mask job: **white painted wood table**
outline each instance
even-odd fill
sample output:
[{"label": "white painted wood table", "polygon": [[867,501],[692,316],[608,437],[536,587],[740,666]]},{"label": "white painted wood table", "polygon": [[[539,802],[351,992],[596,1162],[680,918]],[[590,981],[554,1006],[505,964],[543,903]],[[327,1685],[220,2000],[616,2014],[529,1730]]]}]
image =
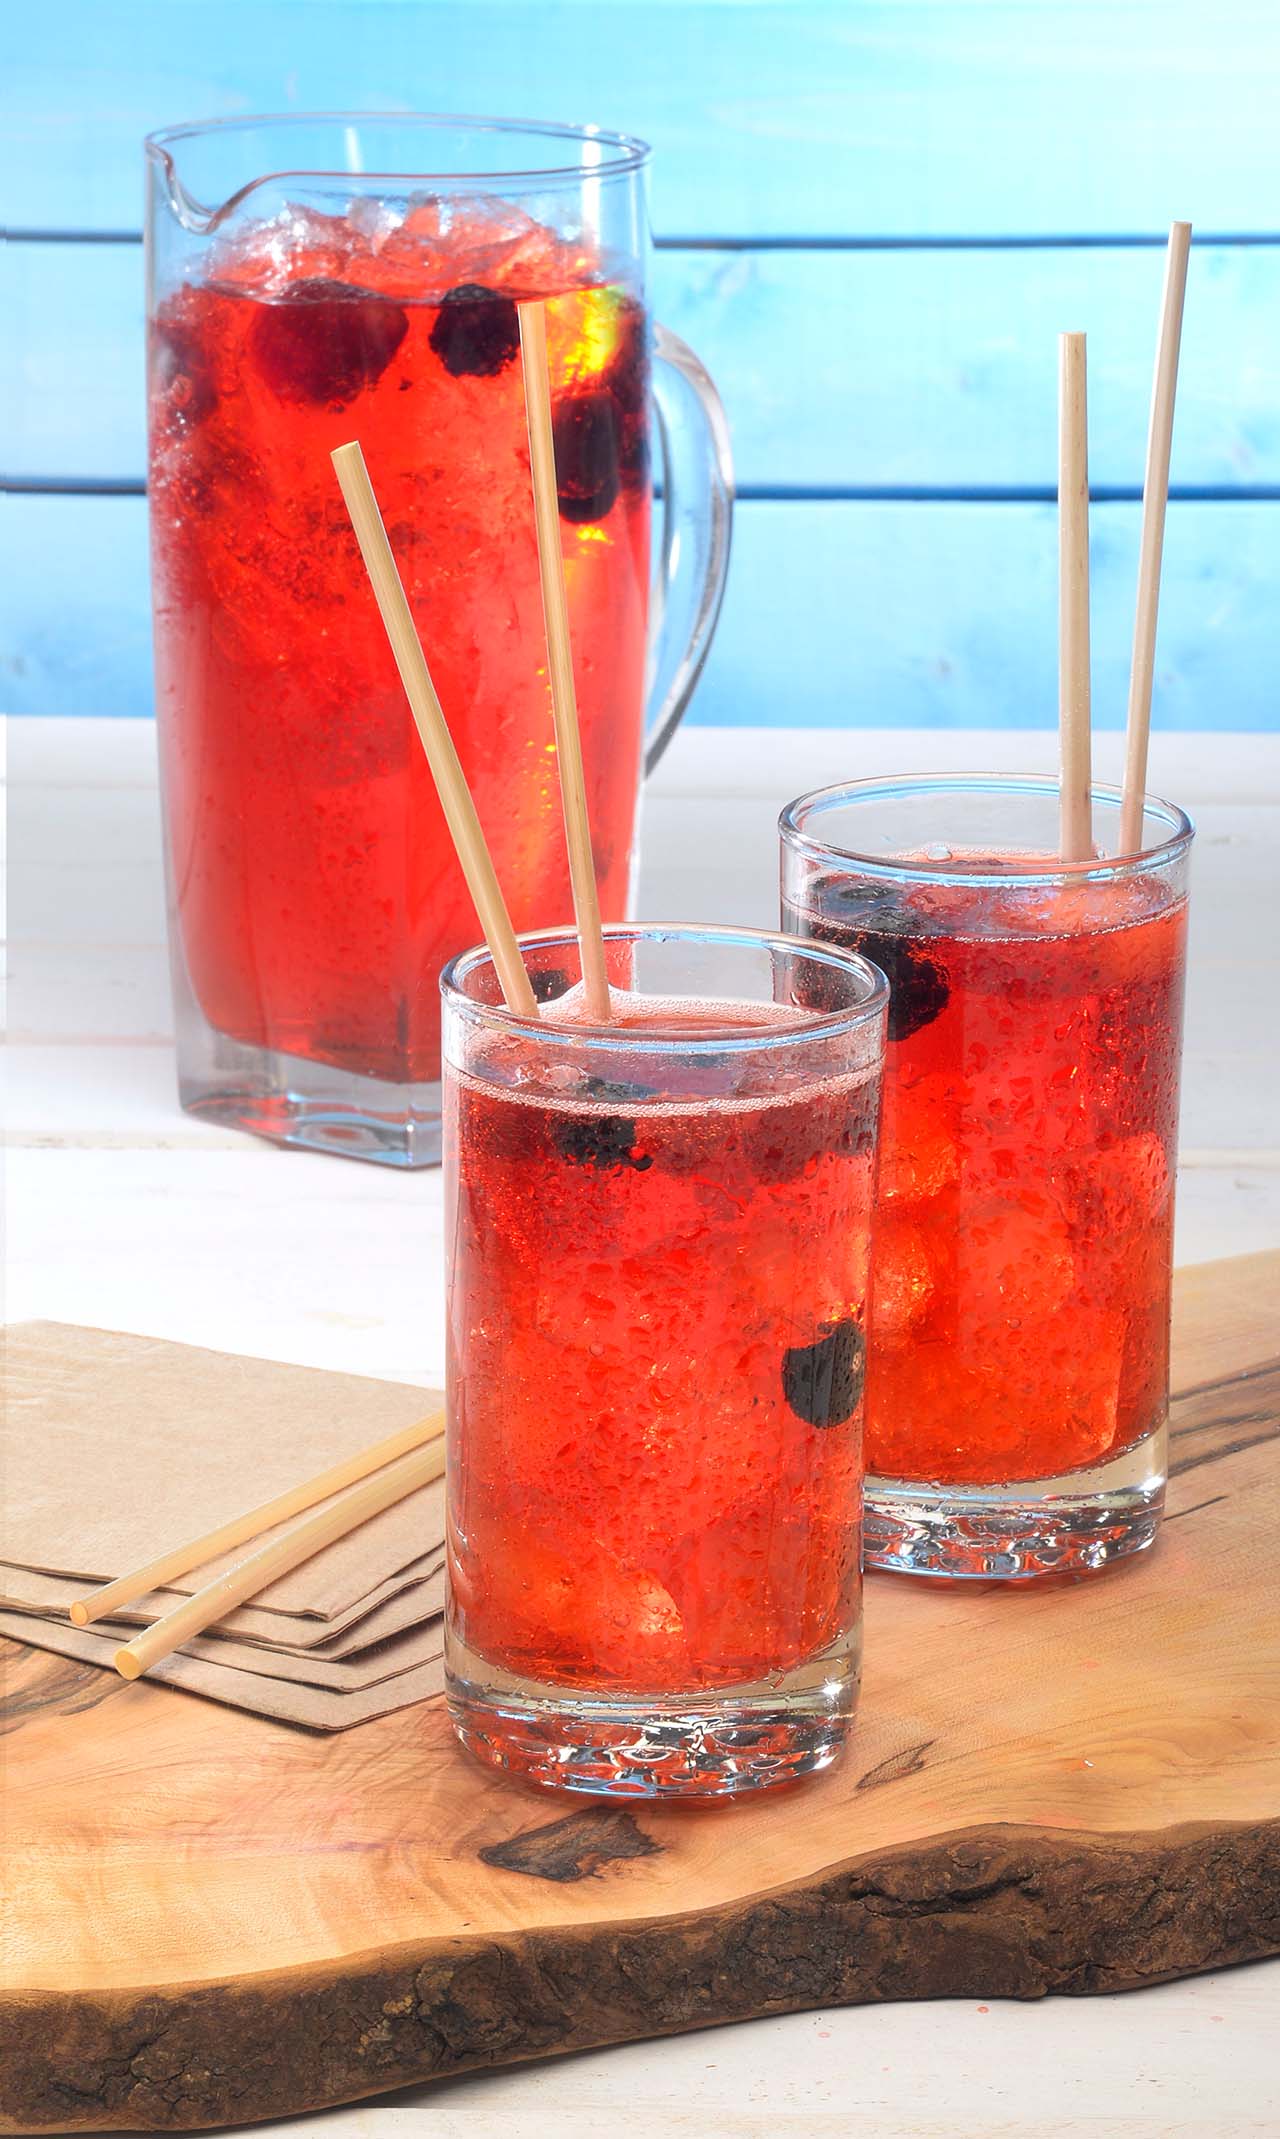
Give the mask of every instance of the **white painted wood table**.
[{"label": "white painted wood table", "polygon": [[[442,1374],[440,1179],[288,1152],[187,1119],[175,1104],[153,737],[150,723],[106,719],[9,722],[9,1043],[6,1060],[6,1313],[115,1327],[304,1363],[429,1384]],[[851,2139],[1103,2138],[1115,2134],[1203,2139],[1280,2133],[1280,1961],[1106,2000],[884,2007],[800,2015],[461,2080],[318,2116],[301,2129],[345,2139],[507,2139],[594,2139],[611,2124],[688,2139],[754,2134],[849,2134]],[[1190,808],[1198,821],[1178,1222],[1178,1257],[1187,1262],[1280,1245],[1280,1132],[1274,1120],[1280,1044],[1280,736],[1157,737],[1152,782]],[[640,911],[648,917],[771,923],[776,919],[775,812],[785,798],[828,779],[929,767],[1052,768],[1052,736],[1003,732],[689,730],[678,738],[648,795]],[[1098,775],[1114,776],[1120,738],[1097,737]]]}]

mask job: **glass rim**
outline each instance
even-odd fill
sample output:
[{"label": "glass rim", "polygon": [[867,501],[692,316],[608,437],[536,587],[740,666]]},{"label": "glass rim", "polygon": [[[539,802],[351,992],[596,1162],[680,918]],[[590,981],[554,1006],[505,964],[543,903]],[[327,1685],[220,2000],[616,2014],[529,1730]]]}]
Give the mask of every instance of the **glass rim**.
[{"label": "glass rim", "polygon": [[464,114],[329,109],[327,111],[247,114],[167,125],[144,136],[145,154],[172,167],[171,146],[197,136],[331,123],[342,126],[376,123],[440,132],[448,129],[494,135],[529,135],[562,142],[597,143],[616,153],[601,163],[548,164],[483,172],[440,170],[370,170],[355,172],[340,169],[284,166],[254,177],[234,197],[282,178],[345,179],[377,182],[445,183],[457,187],[498,187],[514,183],[577,183],[639,172],[651,161],[651,146],[639,138],[592,124]]},{"label": "glass rim", "polygon": [[[1179,806],[1149,793],[1143,796],[1143,816],[1156,815],[1170,828],[1166,837],[1134,853],[1069,861],[1058,859],[1044,868],[956,869],[953,858],[903,857],[868,852],[819,838],[807,829],[807,819],[845,804],[908,797],[948,791],[979,794],[1008,793],[1058,798],[1061,784],[1055,775],[957,771],[932,774],[891,775],[836,783],[807,792],[786,805],[777,820],[783,847],[809,859],[841,866],[855,863],[862,870],[897,880],[909,878],[957,885],[1006,888],[1011,885],[1041,887],[1085,879],[1107,880],[1141,872],[1157,862],[1166,866],[1187,849],[1196,834],[1192,818]],[[1120,808],[1123,789],[1112,783],[1092,783],[1090,802]]]},{"label": "glass rim", "polygon": [[[510,1010],[504,1002],[482,1003],[466,991],[463,983],[493,959],[487,944],[481,943],[453,956],[440,975],[441,1000],[473,1021],[495,1030],[554,1045],[640,1056],[678,1053],[700,1058],[708,1054],[759,1052],[837,1036],[882,1017],[889,1000],[889,983],[880,968],[860,954],[775,931],[708,924],[622,922],[603,924],[607,941],[691,942],[770,950],[856,976],[861,991],[857,1000],[841,1010],[806,1014],[803,1023],[743,1030],[740,1025],[688,1035],[648,1035],[640,1028],[581,1022],[565,1026]],[[577,929],[566,927],[522,933],[517,939],[521,949],[578,945]]]}]

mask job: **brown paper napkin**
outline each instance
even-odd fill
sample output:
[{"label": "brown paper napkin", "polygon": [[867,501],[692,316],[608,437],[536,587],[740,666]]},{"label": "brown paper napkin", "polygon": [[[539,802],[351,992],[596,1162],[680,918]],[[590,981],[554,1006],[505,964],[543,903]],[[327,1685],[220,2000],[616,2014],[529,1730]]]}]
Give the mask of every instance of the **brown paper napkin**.
[{"label": "brown paper napkin", "polygon": [[[427,1414],[441,1402],[434,1391],[225,1354],[136,1335],[33,1322],[12,1328],[7,1335],[7,1405],[0,1454],[0,1535],[7,1564],[50,1579],[100,1583],[143,1563],[169,1544],[206,1531]],[[322,1636],[395,1592],[400,1571],[443,1542],[443,1492],[438,1484],[412,1495],[272,1584],[254,1603],[254,1613],[321,1621]],[[187,1594],[235,1561],[235,1554],[195,1570],[172,1586]]]},{"label": "brown paper napkin", "polygon": [[[182,1651],[153,1666],[146,1678],[268,1717],[321,1732],[338,1732],[439,1694],[444,1686],[438,1621],[435,1632],[435,1653],[407,1669],[347,1693],[247,1671],[227,1669]],[[111,1642],[90,1629],[78,1629],[0,1611],[0,1635],[58,1654],[93,1664],[109,1663]]]},{"label": "brown paper napkin", "polygon": [[[0,1635],[107,1669],[120,1640],[243,1555],[244,1547],[130,1606],[108,1625],[77,1629],[65,1617],[69,1604],[98,1584],[292,1486],[437,1408],[435,1392],[236,1357],[149,1338],[52,1324],[28,1324],[7,1332],[7,1397],[0,1448]],[[440,1692],[444,1574],[444,1488],[436,1482],[307,1561],[147,1674],[156,1681],[315,1731],[339,1731]]]},{"label": "brown paper napkin", "polygon": [[432,1563],[422,1562],[423,1577],[357,1621],[348,1628],[322,1642],[300,1647],[291,1653],[336,1659],[357,1655],[365,1648],[417,1625],[428,1611],[443,1611],[445,1558],[442,1550]]}]

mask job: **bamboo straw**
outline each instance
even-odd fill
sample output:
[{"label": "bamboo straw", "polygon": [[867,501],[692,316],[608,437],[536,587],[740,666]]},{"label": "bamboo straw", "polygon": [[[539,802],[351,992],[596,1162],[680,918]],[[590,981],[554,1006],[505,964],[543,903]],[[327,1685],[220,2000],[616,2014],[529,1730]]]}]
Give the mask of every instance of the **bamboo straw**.
[{"label": "bamboo straw", "polygon": [[413,621],[358,441],[335,448],[331,456],[403,685],[429,762],[452,838],[508,1008],[525,1016],[538,1016],[538,1009],[483,834]]},{"label": "bamboo straw", "polygon": [[410,1451],[438,1438],[444,1431],[444,1411],[437,1410],[378,1443],[357,1452],[318,1475],[245,1512],[204,1535],[169,1550],[138,1569],[108,1583],[70,1606],[70,1617],[75,1625],[84,1627],[259,1535],[361,1480]]},{"label": "bamboo straw", "polygon": [[1135,622],[1129,693],[1119,841],[1119,851],[1127,855],[1141,850],[1162,556],[1182,321],[1191,234],[1189,222],[1174,222],[1170,229],[1153,384],[1144,483]]},{"label": "bamboo straw", "polygon": [[1092,857],[1091,786],[1086,338],[1081,332],[1060,335],[1059,454],[1059,717],[1060,748],[1060,857],[1066,862]]},{"label": "bamboo straw", "polygon": [[134,1679],[270,1583],[362,1523],[441,1475],[445,1465],[444,1439],[440,1438],[415,1450],[355,1486],[327,1508],[321,1508],[211,1582],[114,1652],[113,1663],[123,1677]]},{"label": "bamboo straw", "polygon": [[612,1014],[587,805],[561,547],[544,303],[532,300],[518,307],[538,555],[564,824],[586,1004],[589,1016],[598,1022],[610,1022]]}]

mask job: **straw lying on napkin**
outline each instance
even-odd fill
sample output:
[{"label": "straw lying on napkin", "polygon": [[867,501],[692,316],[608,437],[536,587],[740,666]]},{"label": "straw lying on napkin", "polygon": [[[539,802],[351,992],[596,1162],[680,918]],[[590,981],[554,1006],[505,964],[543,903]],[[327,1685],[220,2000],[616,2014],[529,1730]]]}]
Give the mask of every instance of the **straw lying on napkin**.
[{"label": "straw lying on napkin", "polygon": [[[258,1640],[303,1651],[340,1642],[354,1647],[371,1638],[364,1629],[374,1616],[404,1602],[425,1571],[442,1563],[442,1548],[403,1569],[356,1605],[327,1621],[307,1615],[288,1615],[250,1605],[233,1609],[218,1624],[218,1631],[245,1640]],[[0,1606],[64,1616],[72,1602],[92,1595],[98,1584],[76,1579],[47,1575],[0,1561]],[[179,1601],[188,1579],[184,1577],[184,1588],[159,1590],[112,1615],[119,1621],[136,1625],[148,1623]]]},{"label": "straw lying on napkin", "polygon": [[[0,1634],[107,1666],[118,1642],[244,1555],[211,1562],[94,1628],[77,1630],[65,1618],[71,1602],[186,1537],[196,1536],[417,1420],[434,1399],[418,1388],[243,1358],[137,1336],[39,1322],[7,1332],[8,1395],[0,1453],[3,1558],[0,1562]],[[440,1690],[440,1614],[443,1606],[444,1502],[440,1483],[423,1488],[314,1555],[155,1671],[160,1680],[317,1729],[339,1729]]]},{"label": "straw lying on napkin", "polygon": [[[180,1652],[153,1666],[147,1679],[170,1685],[266,1716],[322,1732],[341,1731],[442,1692],[443,1673],[438,1632],[434,1653],[416,1667],[405,1669],[384,1680],[342,1694],[307,1685],[296,1685],[256,1673],[231,1671]],[[59,1630],[45,1622],[0,1612],[0,1635],[110,1670],[115,1642],[70,1625]]]}]

